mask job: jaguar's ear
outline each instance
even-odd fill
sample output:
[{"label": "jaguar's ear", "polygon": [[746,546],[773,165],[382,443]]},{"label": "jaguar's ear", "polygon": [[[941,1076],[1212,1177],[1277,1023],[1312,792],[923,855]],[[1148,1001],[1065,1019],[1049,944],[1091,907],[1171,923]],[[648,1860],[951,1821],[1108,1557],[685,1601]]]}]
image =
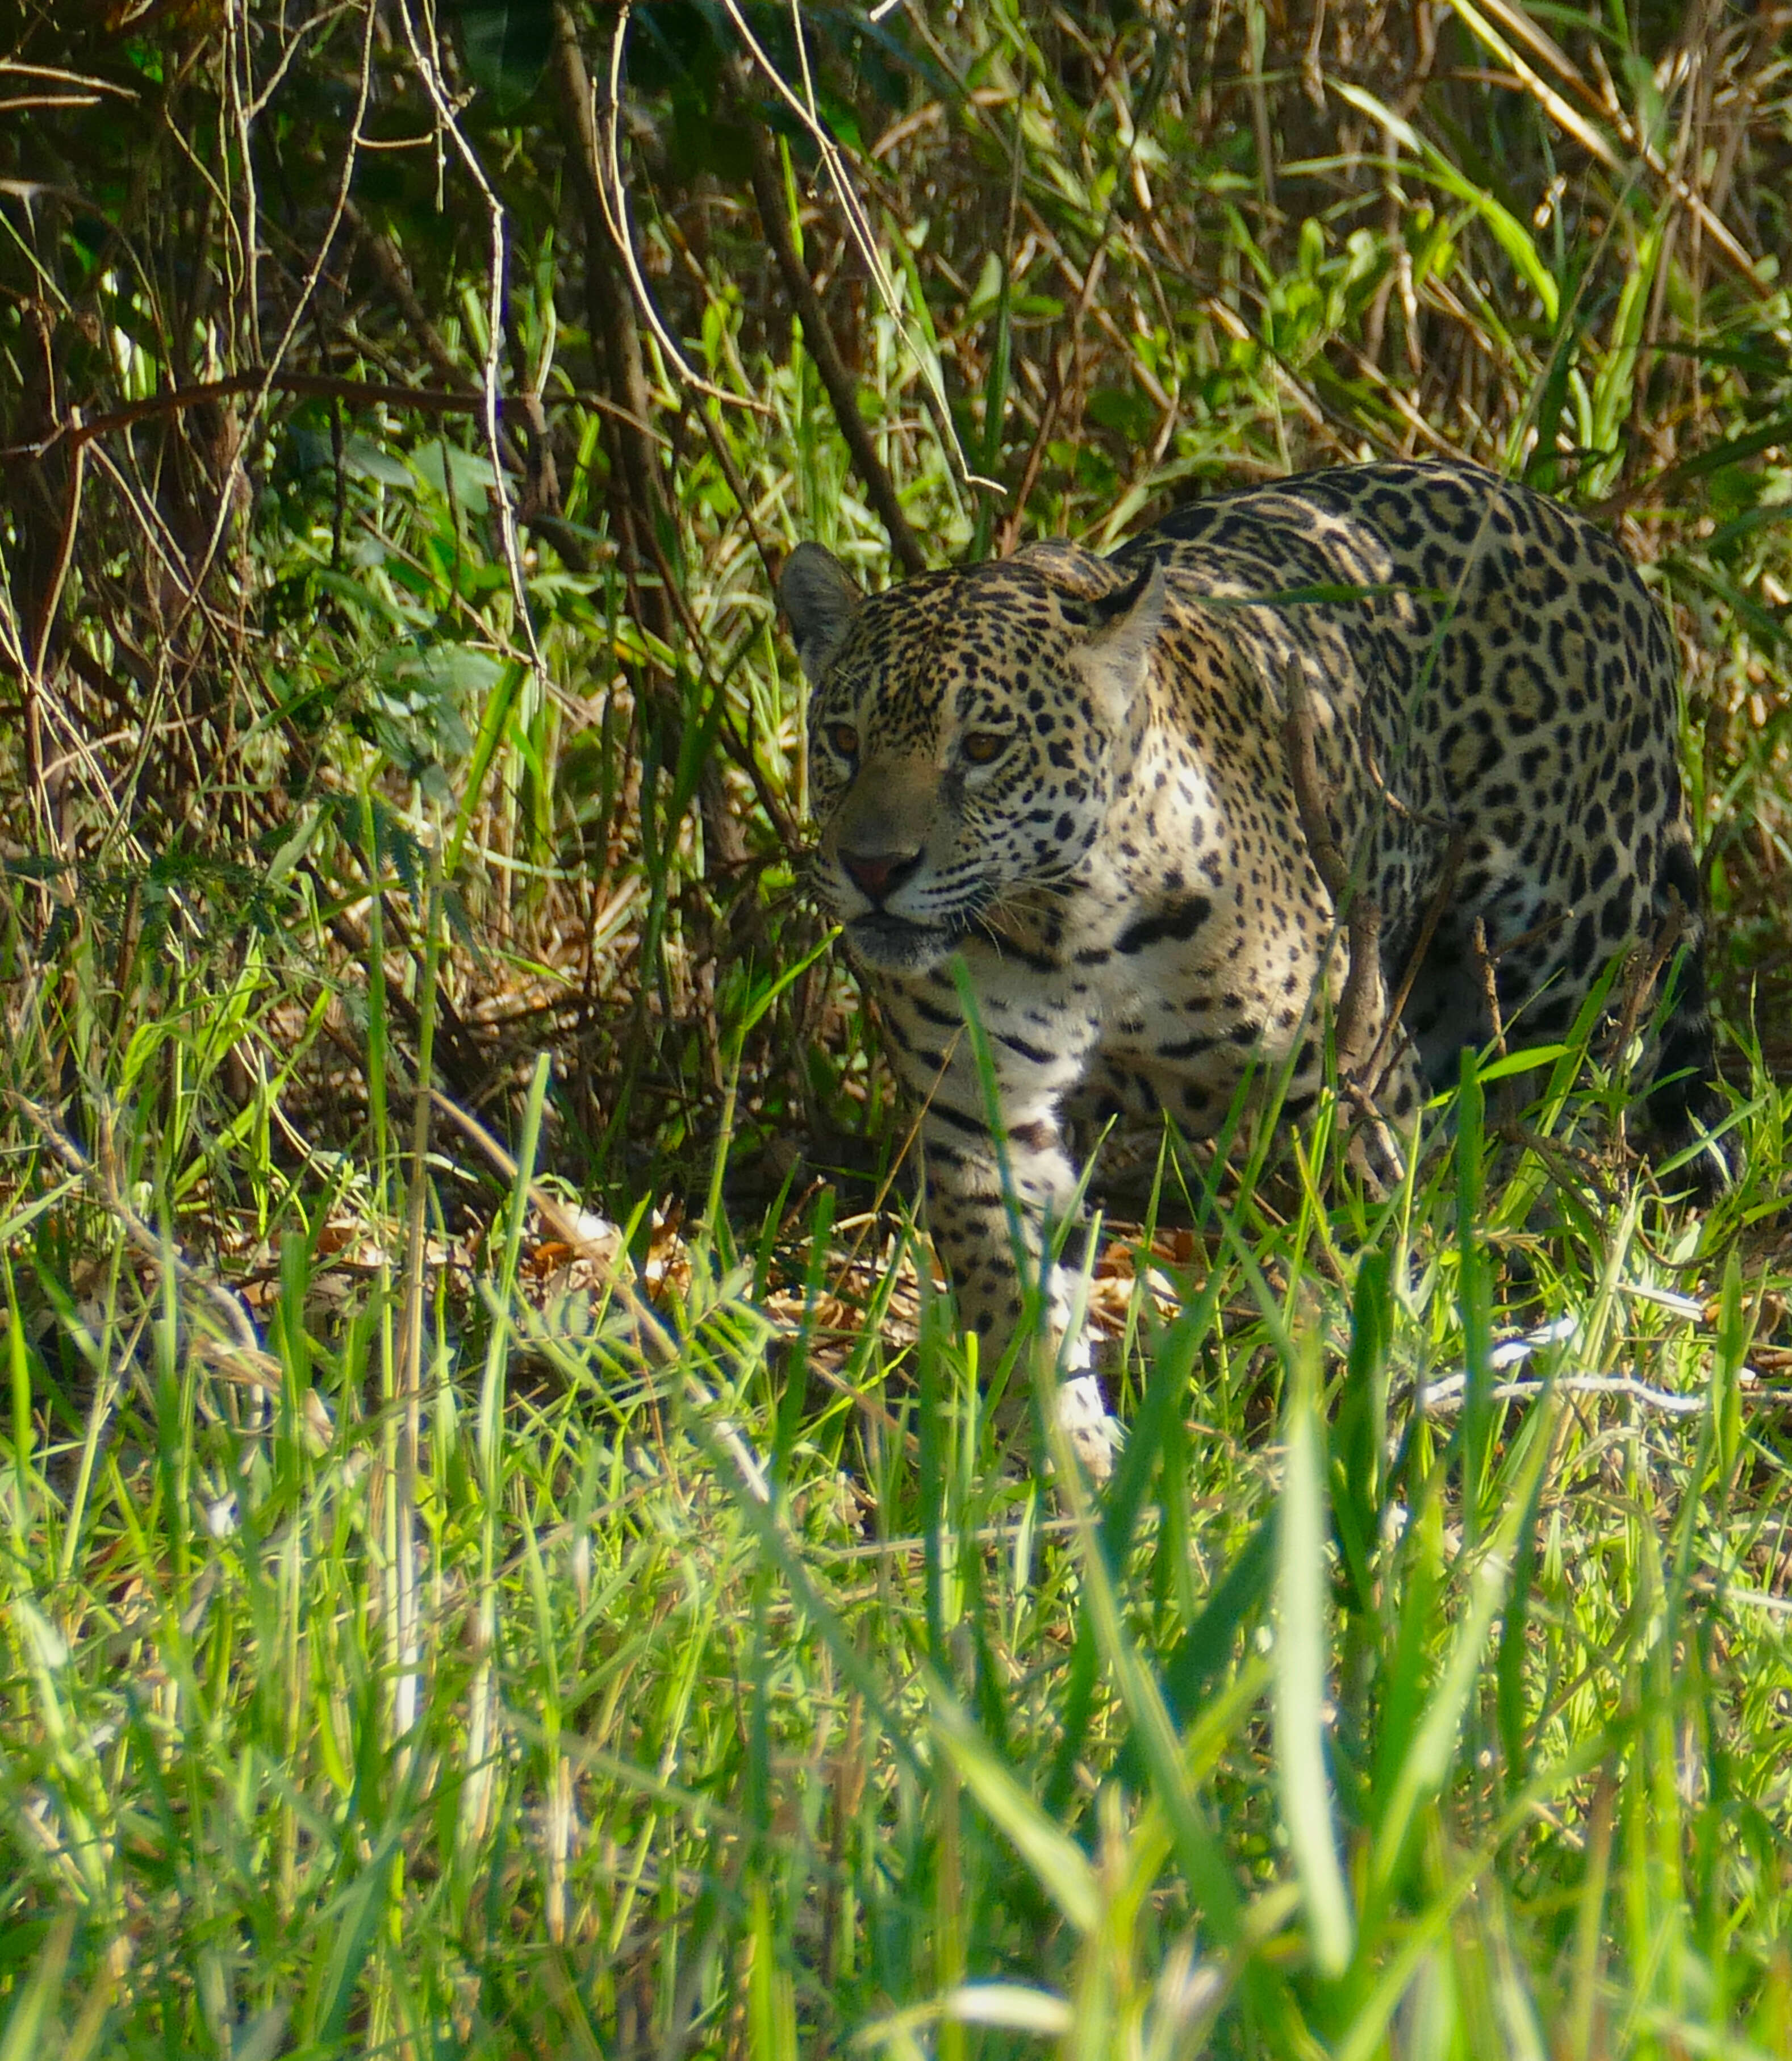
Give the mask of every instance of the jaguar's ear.
[{"label": "jaguar's ear", "polygon": [[1096,598],[1092,603],[1093,630],[1078,655],[1083,670],[1105,706],[1117,718],[1130,711],[1147,677],[1151,655],[1163,625],[1166,606],[1165,582],[1161,564],[1155,558],[1148,561],[1126,584]]},{"label": "jaguar's ear", "polygon": [[778,579],[778,599],[790,622],[799,661],[811,685],[818,685],[849,630],[864,598],[861,590],[834,556],[818,543],[805,542],[797,546],[786,560]]}]

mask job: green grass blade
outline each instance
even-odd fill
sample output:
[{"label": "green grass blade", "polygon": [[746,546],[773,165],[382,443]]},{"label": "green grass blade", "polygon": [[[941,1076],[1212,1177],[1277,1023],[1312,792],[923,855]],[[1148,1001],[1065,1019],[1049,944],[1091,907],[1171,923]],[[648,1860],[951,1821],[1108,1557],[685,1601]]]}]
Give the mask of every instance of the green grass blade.
[{"label": "green grass blade", "polygon": [[1354,1929],[1350,1898],[1340,1862],[1330,1778],[1325,1759],[1329,1709],[1326,1536],[1318,1340],[1310,1334],[1297,1345],[1283,1420],[1284,1476],[1278,1523],[1274,1689],[1275,1758],[1282,1817],[1302,1898],[1314,1965],[1328,1979],[1341,1975],[1352,1956]]},{"label": "green grass blade", "polygon": [[1092,1931],[1100,1920],[1102,1900],[1094,1873],[1082,1852],[998,1759],[982,1734],[937,1677],[929,1683],[930,1723],[942,1750],[949,1755],[962,1781],[1023,1858],[1039,1884],[1070,1923],[1084,1935]]}]

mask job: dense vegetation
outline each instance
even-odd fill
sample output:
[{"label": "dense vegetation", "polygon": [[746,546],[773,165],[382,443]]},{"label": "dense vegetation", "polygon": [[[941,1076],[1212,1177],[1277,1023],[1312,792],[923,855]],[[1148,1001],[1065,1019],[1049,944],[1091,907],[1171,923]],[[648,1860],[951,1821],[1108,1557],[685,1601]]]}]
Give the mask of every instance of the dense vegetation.
[{"label": "dense vegetation", "polygon": [[[281,8],[32,0],[0,8],[0,671],[6,1053],[0,1061],[0,2055],[1736,2055],[1792,2052],[1792,1562],[1787,1551],[1792,1267],[1782,1229],[1792,905],[1787,642],[1792,579],[1792,12],[1654,0],[864,6],[306,0]],[[1739,1183],[1700,1215],[1626,1150],[1624,1050],[1563,1048],[1541,1104],[1494,1121],[1473,1068],[1406,1192],[1366,1198],[1315,1132],[1261,1170],[1152,1147],[1117,1187],[1094,1296],[1131,1439],[1099,1504],[1003,1461],[913,1237],[904,1140],[866,1014],[802,894],[802,695],[770,599],[778,555],[816,536],[875,581],[1058,532],[1106,546],[1180,497],[1322,462],[1461,453],[1593,510],[1646,566],[1686,655],[1686,759],[1710,886]]]}]

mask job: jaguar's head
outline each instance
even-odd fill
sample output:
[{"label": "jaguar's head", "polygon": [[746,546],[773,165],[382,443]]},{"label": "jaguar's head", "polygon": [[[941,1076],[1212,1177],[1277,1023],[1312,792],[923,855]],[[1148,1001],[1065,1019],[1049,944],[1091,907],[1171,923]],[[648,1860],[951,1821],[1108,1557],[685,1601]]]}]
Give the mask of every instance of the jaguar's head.
[{"label": "jaguar's head", "polygon": [[809,716],[810,790],[821,831],[815,873],[819,892],[861,962],[871,969],[926,972],[1017,893],[1068,880],[1096,841],[1136,742],[1151,655],[1165,608],[1162,570],[1147,563],[1134,576],[1067,543],[1035,545],[1005,562],[925,575],[869,598],[822,546],[800,545],[785,566],[778,590],[812,692]]}]

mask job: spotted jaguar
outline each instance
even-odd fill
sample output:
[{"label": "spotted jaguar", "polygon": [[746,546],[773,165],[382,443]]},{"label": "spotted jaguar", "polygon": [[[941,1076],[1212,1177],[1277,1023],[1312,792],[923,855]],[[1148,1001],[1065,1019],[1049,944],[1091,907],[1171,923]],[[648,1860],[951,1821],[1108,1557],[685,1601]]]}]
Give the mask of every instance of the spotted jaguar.
[{"label": "spotted jaguar", "polygon": [[[1672,1147],[1694,1142],[1718,1116],[1701,888],[1678,766],[1677,664],[1670,630],[1632,564],[1591,522],[1525,486],[1465,465],[1409,462],[1331,469],[1194,502],[1103,558],[1061,541],[1028,546],[1005,561],[931,573],[868,598],[826,550],[806,542],[787,559],[779,593],[808,682],[818,890],[878,997],[894,1065],[921,1107],[928,1227],[987,1363],[1016,1333],[1033,1283],[1062,1353],[1061,1418],[1091,1473],[1106,1475],[1115,1439],[1073,1303],[1080,1271],[1054,1256],[1080,1194],[1067,1126],[1082,1114],[1162,1113],[1195,1138],[1266,1095],[1298,1121],[1320,1096],[1334,1011],[1353,990],[1376,1066],[1354,1098],[1407,1131],[1426,1093],[1455,1077],[1462,1047],[1559,1039],[1618,955],[1653,951],[1668,991],[1648,1103],[1654,1132]],[[1296,746],[1304,734],[1316,781],[1302,792]],[[1347,858],[1347,879],[1320,863],[1325,844]],[[1353,896],[1376,923],[1350,922]]]}]

